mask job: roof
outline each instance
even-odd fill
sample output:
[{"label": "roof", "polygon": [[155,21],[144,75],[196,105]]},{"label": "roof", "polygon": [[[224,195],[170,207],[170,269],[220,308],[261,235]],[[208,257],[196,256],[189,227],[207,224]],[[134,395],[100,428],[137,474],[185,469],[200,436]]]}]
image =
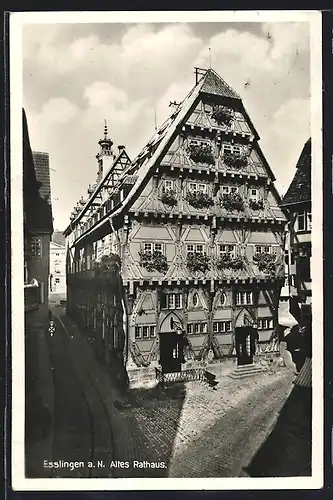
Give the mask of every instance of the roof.
[{"label": "roof", "polygon": [[[102,188],[108,178],[115,168],[123,159],[128,160],[130,165],[131,161],[125,149],[121,149],[118,154],[113,163],[100,181],[94,189],[94,191],[89,198],[74,220],[69,224],[63,233],[64,237],[71,233],[73,226],[77,222],[82,218],[87,211],[92,205],[93,201],[99,196]],[[125,167],[124,171],[122,175],[124,175],[129,170]]]},{"label": "roof", "polygon": [[[85,234],[90,234],[96,230],[100,229],[110,217],[116,217],[125,209],[129,206],[134,196],[138,194],[140,189],[147,183],[149,178],[148,173],[161,159],[166,150],[171,143],[178,126],[184,122],[188,117],[196,103],[202,93],[212,94],[239,100],[242,105],[240,96],[212,69],[208,69],[198,82],[162,125],[158,129],[131,164],[123,173],[120,182],[117,187],[118,190],[125,181],[126,175],[131,175],[136,174],[137,178],[131,190],[118,208],[111,214],[103,218]],[[272,181],[276,180],[268,165],[260,149],[260,154],[264,161]],[[82,240],[85,236],[78,237],[78,242]],[[65,233],[68,234],[68,228]]]},{"label": "roof", "polygon": [[241,97],[212,69],[209,69],[203,77],[203,83],[201,91],[207,93],[235,99],[241,100]]},{"label": "roof", "polygon": [[52,236],[52,242],[65,246],[65,236],[64,236],[62,231],[55,230]]},{"label": "roof", "polygon": [[306,358],[305,362],[296,378],[294,382],[295,385],[300,387],[311,388],[312,384],[312,359],[310,358]]},{"label": "roof", "polygon": [[41,186],[39,192],[42,198],[47,200],[51,206],[51,186],[50,181],[49,158],[49,154],[45,152],[41,152],[33,151],[32,153],[33,157],[36,175],[37,180],[40,182]]},{"label": "roof", "polygon": [[32,215],[33,220],[32,231],[36,233],[44,233],[53,234],[53,223],[51,199],[50,173],[49,166],[49,154],[44,152],[39,152],[33,151],[32,153],[37,181],[38,181],[40,185],[38,198],[33,208]]},{"label": "roof", "polygon": [[296,165],[296,171],[293,179],[282,201],[281,205],[286,206],[300,203],[301,202],[311,202],[311,139],[310,137],[304,145],[303,149]]},{"label": "roof", "polygon": [[55,242],[53,241],[51,241],[50,244],[50,249],[61,249],[66,250],[66,246]]}]

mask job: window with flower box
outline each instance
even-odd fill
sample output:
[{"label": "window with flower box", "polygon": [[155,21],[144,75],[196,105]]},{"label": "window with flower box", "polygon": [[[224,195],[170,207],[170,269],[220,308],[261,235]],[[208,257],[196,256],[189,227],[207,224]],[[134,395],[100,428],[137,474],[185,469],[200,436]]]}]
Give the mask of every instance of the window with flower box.
[{"label": "window with flower box", "polygon": [[273,319],[271,318],[259,318],[257,322],[257,326],[258,330],[269,330],[273,328]]},{"label": "window with flower box", "polygon": [[252,305],[253,303],[253,296],[252,292],[241,291],[236,293],[236,305]]},{"label": "window with flower box", "polygon": [[223,194],[238,193],[239,188],[237,187],[239,186],[221,186],[222,195]]},{"label": "window with flower box", "polygon": [[163,186],[166,192],[167,191],[172,191],[174,188],[174,180],[171,180],[167,179],[169,180],[164,180]]},{"label": "window with flower box", "polygon": [[192,193],[200,192],[202,193],[206,193],[207,191],[207,184],[201,183],[190,182],[189,185],[188,191]]},{"label": "window with flower box", "polygon": [[213,324],[213,333],[228,333],[232,331],[232,325],[231,321],[214,321]]},{"label": "window with flower box", "polygon": [[135,339],[148,339],[156,337],[156,325],[139,325],[135,326]]},{"label": "window with flower box", "polygon": [[220,244],[219,247],[219,253],[220,257],[224,255],[224,254],[228,254],[232,257],[234,257],[236,253],[236,246],[234,245]]},{"label": "window with flower box", "polygon": [[198,322],[194,323],[188,323],[187,326],[187,334],[191,335],[194,334],[202,334],[207,333],[207,323],[205,322]]},{"label": "window with flower box", "polygon": [[204,245],[202,244],[187,244],[186,251],[187,251],[187,255],[202,254],[202,255],[206,253],[204,250]]},{"label": "window with flower box", "polygon": [[255,253],[263,254],[268,253],[266,254],[271,254],[272,252],[272,248],[271,246],[263,245],[256,245],[255,248]]},{"label": "window with flower box", "polygon": [[163,245],[162,243],[158,243],[146,242],[143,245],[143,251],[146,253],[151,253],[155,252],[161,254],[163,254]]}]

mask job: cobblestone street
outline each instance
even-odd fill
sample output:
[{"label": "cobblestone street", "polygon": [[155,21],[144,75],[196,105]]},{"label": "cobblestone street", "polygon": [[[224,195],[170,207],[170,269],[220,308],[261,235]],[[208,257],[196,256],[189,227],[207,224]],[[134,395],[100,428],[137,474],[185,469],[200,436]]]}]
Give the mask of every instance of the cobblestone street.
[{"label": "cobblestone street", "polygon": [[[53,309],[57,327],[54,337],[48,336],[46,329],[39,327],[32,330],[38,343],[37,362],[36,382],[43,405],[47,407],[51,417],[51,424],[45,436],[27,441],[27,477],[36,477],[237,477],[245,474],[243,470],[267,436],[292,387],[293,373],[287,369],[273,369],[266,374],[243,380],[233,380],[225,374],[217,375],[218,384],[214,390],[202,382],[178,384],[166,389],[138,390],[130,392],[125,401],[121,399],[104,367],[96,359],[92,346],[81,335],[59,305],[55,305]],[[126,469],[104,467],[69,469],[51,469],[43,467],[43,460],[54,461],[58,460],[92,462],[128,461],[131,466]],[[163,462],[169,466],[165,469],[148,469],[132,468],[133,460]]]}]

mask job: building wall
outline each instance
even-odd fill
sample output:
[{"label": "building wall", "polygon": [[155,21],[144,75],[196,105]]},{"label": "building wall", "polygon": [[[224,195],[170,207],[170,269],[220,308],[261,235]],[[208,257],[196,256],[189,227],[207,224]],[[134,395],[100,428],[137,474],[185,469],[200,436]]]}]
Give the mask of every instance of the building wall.
[{"label": "building wall", "polygon": [[59,245],[55,245],[52,241],[50,244],[50,292],[66,293],[66,248]]},{"label": "building wall", "polygon": [[40,283],[41,291],[41,303],[48,304],[49,284],[49,273],[50,269],[49,264],[50,240],[50,234],[34,234],[31,236],[33,243],[37,238],[40,243],[41,252],[39,256],[38,252],[32,250],[31,255],[29,259],[28,266],[28,271],[29,281],[34,278]]}]

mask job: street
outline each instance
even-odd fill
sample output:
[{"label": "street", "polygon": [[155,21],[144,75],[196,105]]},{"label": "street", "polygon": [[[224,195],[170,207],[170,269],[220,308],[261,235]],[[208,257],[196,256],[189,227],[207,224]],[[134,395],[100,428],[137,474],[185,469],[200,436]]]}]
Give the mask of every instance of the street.
[{"label": "street", "polygon": [[[51,427],[45,437],[27,444],[27,476],[33,477],[239,477],[269,432],[291,389],[293,374],[289,369],[279,370],[246,380],[236,381],[226,376],[221,377],[216,391],[211,390],[204,384],[196,382],[176,385],[168,389],[157,388],[149,391],[139,390],[130,392],[125,400],[118,394],[106,369],[96,358],[92,346],[80,333],[57,300],[52,305],[56,328],[55,334],[51,337],[46,330],[39,330],[39,355],[44,358],[38,383],[51,416]],[[67,467],[51,468],[45,467],[44,460],[51,461],[82,462],[85,466],[71,470]],[[131,467],[134,461],[164,462],[168,465],[165,469],[137,468]],[[113,461],[128,461],[130,465],[127,469],[119,467],[87,467],[88,462],[108,464]]]}]

